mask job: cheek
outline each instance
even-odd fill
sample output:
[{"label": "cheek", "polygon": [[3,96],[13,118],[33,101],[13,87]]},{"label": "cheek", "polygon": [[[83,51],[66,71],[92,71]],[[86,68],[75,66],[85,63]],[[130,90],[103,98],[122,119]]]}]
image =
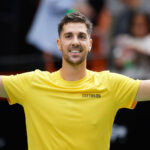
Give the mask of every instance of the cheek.
[{"label": "cheek", "polygon": [[91,48],[91,45],[87,42],[88,43],[84,44],[84,46],[89,52]]},{"label": "cheek", "polygon": [[62,40],[61,46],[65,48],[69,46],[71,44],[69,42],[65,41]]},{"label": "cheek", "polygon": [[61,50],[63,53],[67,53],[68,49],[69,49],[69,45],[68,44],[64,42],[64,43],[61,44]]},{"label": "cheek", "polygon": [[64,45],[65,45],[63,41],[61,41],[60,44],[61,51],[63,49]]}]

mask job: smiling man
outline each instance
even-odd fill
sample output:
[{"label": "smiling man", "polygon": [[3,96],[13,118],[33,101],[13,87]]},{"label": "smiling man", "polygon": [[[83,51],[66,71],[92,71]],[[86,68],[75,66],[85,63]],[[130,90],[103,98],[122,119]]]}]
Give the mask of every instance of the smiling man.
[{"label": "smiling man", "polygon": [[23,106],[25,114],[27,131],[28,145],[28,150],[109,150],[110,144],[110,138],[112,127],[116,113],[121,108],[133,109],[138,101],[150,100],[150,80],[136,80],[114,73],[110,73],[109,71],[95,72],[86,69],[86,60],[88,52],[91,50],[92,44],[92,40],[90,36],[92,31],[92,24],[85,16],[78,12],[74,12],[65,16],[61,21],[58,27],[59,37],[57,44],[58,48],[62,53],[62,68],[55,72],[51,73],[44,71],[36,70],[36,71],[20,74],[13,76],[0,76],[0,96],[8,99],[9,104],[13,104],[17,103]]},{"label": "smiling man", "polygon": [[63,28],[63,30],[61,34],[60,35],[60,39],[57,40],[58,46],[59,49],[62,50],[63,58],[63,62],[67,61],[67,63],[68,63],[75,66],[76,65],[78,65],[84,62],[85,65],[86,63],[86,58],[89,51],[89,47],[91,47],[92,43],[92,41],[87,33],[87,30],[85,24],[81,23],[75,23],[77,24],[71,23],[70,24],[66,24]]},{"label": "smiling man", "polygon": [[[83,23],[83,20],[81,21],[82,18],[79,18],[80,22],[78,20],[74,22],[70,22],[69,18],[63,21],[59,24],[59,28],[58,30],[60,38],[57,41],[57,45],[59,50],[62,51],[62,70],[61,68],[62,77],[67,80],[78,80],[82,78],[86,75],[86,60],[87,56],[91,49],[92,45],[92,40],[90,37],[92,30],[92,24],[88,21],[90,20],[85,20],[88,22]],[[71,74],[67,77],[65,74],[66,72],[70,72]],[[75,17],[73,13],[71,17],[72,20],[73,18],[74,17]],[[78,72],[79,70],[80,74]]]}]

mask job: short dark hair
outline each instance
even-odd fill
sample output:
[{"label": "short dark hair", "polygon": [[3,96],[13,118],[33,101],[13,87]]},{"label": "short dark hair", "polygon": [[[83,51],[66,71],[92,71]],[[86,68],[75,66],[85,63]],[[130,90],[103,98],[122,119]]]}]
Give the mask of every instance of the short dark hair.
[{"label": "short dark hair", "polygon": [[63,29],[63,27],[64,25],[70,23],[84,23],[86,25],[88,34],[91,35],[93,29],[93,25],[91,21],[84,15],[81,13],[77,11],[76,10],[75,12],[68,14],[65,16],[64,17],[60,22],[58,25],[58,31],[59,37],[61,33]]}]

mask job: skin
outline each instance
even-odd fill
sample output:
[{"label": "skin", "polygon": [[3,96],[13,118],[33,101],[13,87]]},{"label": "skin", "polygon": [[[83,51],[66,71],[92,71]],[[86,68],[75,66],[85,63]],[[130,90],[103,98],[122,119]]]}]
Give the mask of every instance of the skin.
[{"label": "skin", "polygon": [[[58,40],[57,41],[57,45],[58,49],[62,52],[62,63],[61,74],[64,80],[73,81],[78,80],[82,78],[86,75],[86,60],[87,56],[91,49],[92,45],[92,40],[90,37],[90,36],[87,31],[87,27],[82,23],[67,23],[69,24],[65,24]],[[74,53],[72,52],[75,51],[80,51],[76,53]]]}]

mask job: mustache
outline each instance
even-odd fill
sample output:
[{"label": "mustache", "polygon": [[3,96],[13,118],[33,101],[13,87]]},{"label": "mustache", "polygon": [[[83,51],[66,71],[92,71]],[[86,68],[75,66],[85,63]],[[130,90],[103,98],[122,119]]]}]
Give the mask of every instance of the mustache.
[{"label": "mustache", "polygon": [[83,51],[83,50],[82,46],[78,45],[76,46],[71,46],[69,49],[69,51],[74,50],[78,50]]}]

